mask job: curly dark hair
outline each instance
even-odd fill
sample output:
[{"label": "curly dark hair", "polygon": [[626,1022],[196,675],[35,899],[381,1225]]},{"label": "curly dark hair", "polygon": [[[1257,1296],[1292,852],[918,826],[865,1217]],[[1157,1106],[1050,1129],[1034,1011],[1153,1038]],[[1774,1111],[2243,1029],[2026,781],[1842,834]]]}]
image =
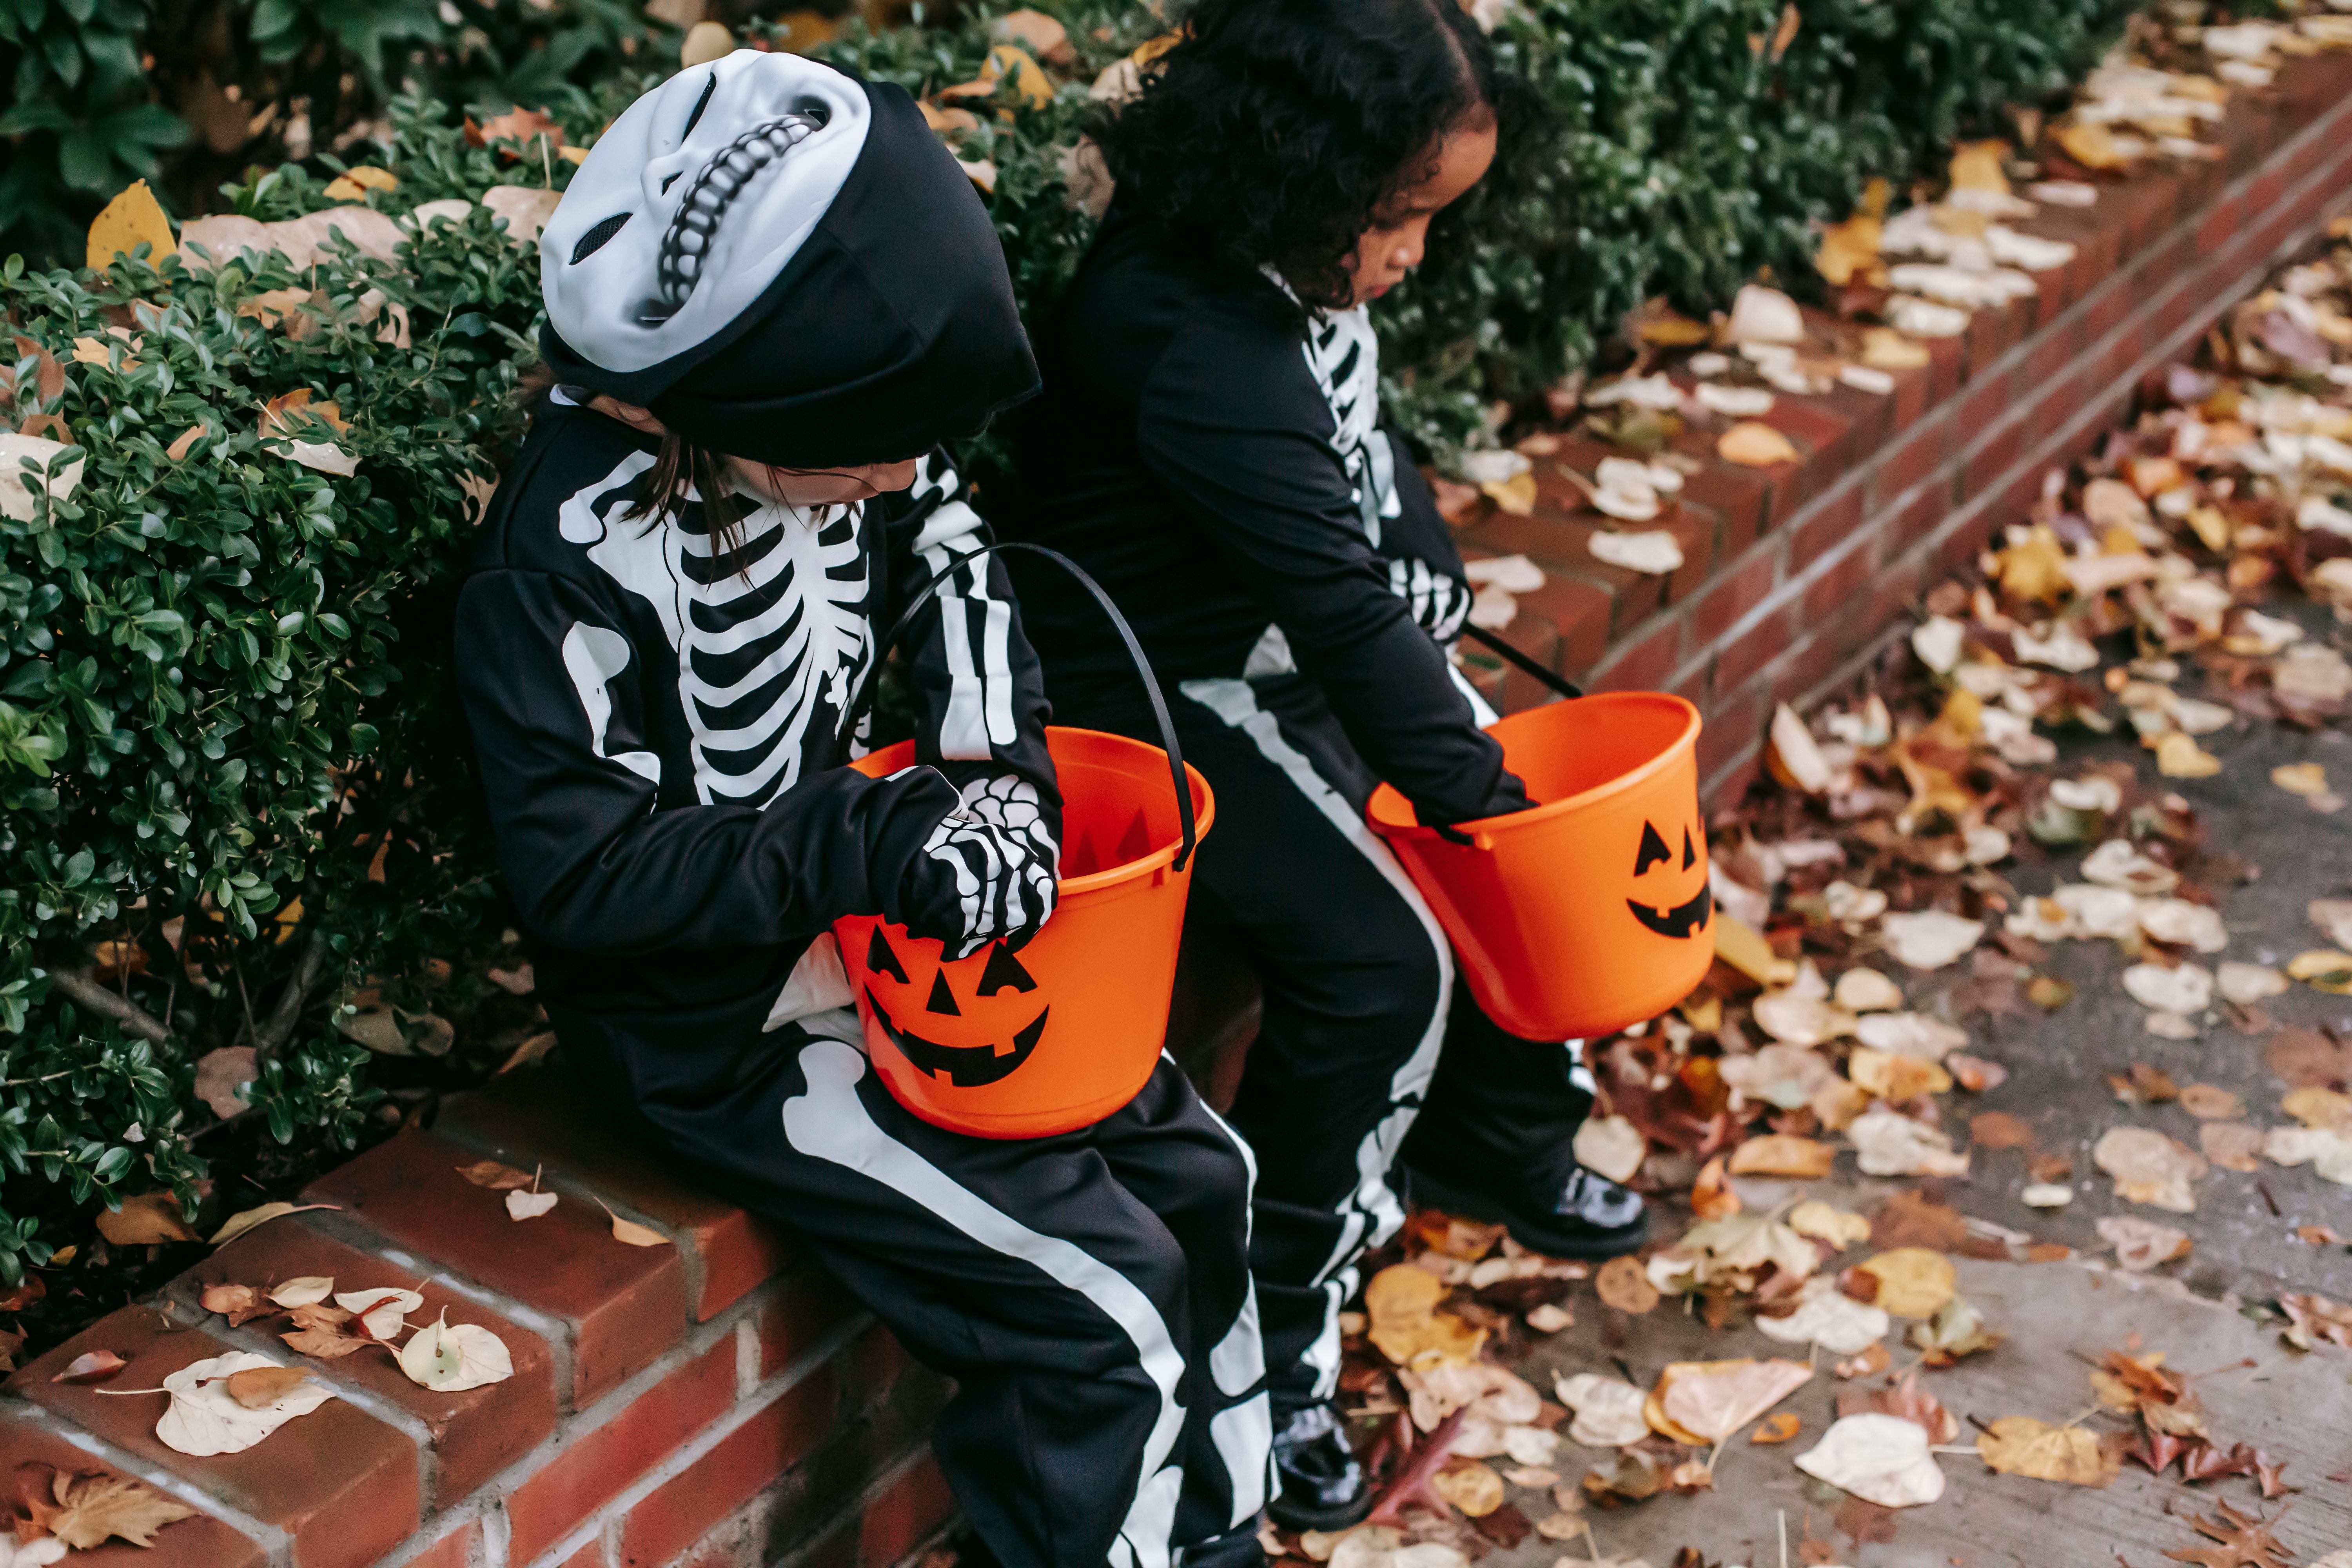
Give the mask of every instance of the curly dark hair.
[{"label": "curly dark hair", "polygon": [[[1344,265],[1364,233],[1385,221],[1400,194],[1431,174],[1441,140],[1453,130],[1495,121],[1499,147],[1488,184],[1507,184],[1536,111],[1531,89],[1498,67],[1486,37],[1455,0],[1196,0],[1183,17],[1183,39],[1144,68],[1140,95],[1100,115],[1091,131],[1118,184],[1118,205],[1158,224],[1171,243],[1226,276],[1272,265],[1305,304],[1337,309],[1350,304],[1354,287]],[[1433,249],[1464,223],[1460,202],[1433,226]]]}]

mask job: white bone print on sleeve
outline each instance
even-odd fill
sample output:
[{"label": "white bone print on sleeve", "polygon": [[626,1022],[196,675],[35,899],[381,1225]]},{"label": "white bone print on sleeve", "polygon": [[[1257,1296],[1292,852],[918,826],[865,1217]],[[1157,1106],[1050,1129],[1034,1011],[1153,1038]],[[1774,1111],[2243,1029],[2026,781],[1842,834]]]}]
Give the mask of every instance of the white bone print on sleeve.
[{"label": "white bone print on sleeve", "polygon": [[632,750],[614,754],[607,752],[607,736],[612,716],[612,700],[608,682],[627,668],[632,655],[627,640],[615,631],[575,621],[562,644],[562,657],[589,725],[592,749],[597,756],[618,763],[657,785],[662,768],[658,755],[647,750]]},{"label": "white bone print on sleeve", "polygon": [[953,875],[966,934],[953,956],[966,956],[1007,931],[1041,925],[1055,908],[1059,848],[1045,821],[1034,784],[1013,775],[971,781],[960,790],[961,804],[933,828],[921,851]]}]

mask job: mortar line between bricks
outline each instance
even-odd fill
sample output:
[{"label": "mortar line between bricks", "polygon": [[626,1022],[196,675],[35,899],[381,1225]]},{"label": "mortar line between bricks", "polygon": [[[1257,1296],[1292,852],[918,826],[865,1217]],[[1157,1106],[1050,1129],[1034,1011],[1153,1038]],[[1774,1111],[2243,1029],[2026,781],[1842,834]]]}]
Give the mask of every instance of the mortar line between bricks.
[{"label": "mortar line between bricks", "polygon": [[[575,1175],[552,1168],[545,1173],[541,1185],[605,1205],[613,1214],[645,1225],[668,1238],[679,1252],[689,1318],[698,1309],[706,1289],[707,1265],[698,1247],[691,1243],[691,1229],[667,1222],[625,1202],[614,1202],[608,1194]],[[446,1129],[435,1125],[432,1135],[467,1150],[488,1156],[501,1152],[496,1140],[454,1127]]]},{"label": "mortar line between bricks", "polygon": [[[751,1396],[740,1401],[598,1506],[590,1516],[532,1559],[527,1568],[556,1568],[599,1536],[609,1521],[624,1516],[639,1502],[680,1474],[814,1373],[874,1322],[870,1314],[861,1313],[791,1362]],[[567,1435],[558,1433],[540,1447],[564,1447]],[[539,1449],[510,1465],[509,1473],[537,1457]],[[504,1474],[491,1482],[502,1492],[512,1489],[499,1484]]]},{"label": "mortar line between bricks", "polygon": [[1841,564],[1857,550],[1864,550],[1872,542],[1872,532],[1866,526],[1859,525],[1794,575],[1785,576],[1780,583],[1759,598],[1756,605],[1714,644],[1674,672],[1667,684],[1670,690],[1707,665],[1722,647],[1734,642],[1738,636],[1791,603],[1801,601],[1813,584]]},{"label": "mortar line between bricks", "polygon": [[247,1513],[191,1481],[115,1446],[42,1407],[11,1396],[0,1395],[0,1409],[17,1421],[45,1432],[90,1454],[116,1470],[136,1478],[246,1534],[265,1552],[272,1568],[293,1568],[293,1539],[287,1531]]},{"label": "mortar line between bricks", "polygon": [[549,1346],[553,1390],[560,1413],[572,1413],[574,1340],[580,1327],[575,1320],[539,1310],[485,1285],[440,1260],[417,1256],[344,1210],[317,1211],[306,1216],[309,1222],[329,1237],[414,1274],[428,1274],[436,1284],[537,1334]]},{"label": "mortar line between bricks", "polygon": [[[343,1374],[341,1360],[319,1362],[310,1357],[298,1357],[297,1364],[310,1376],[334,1389],[337,1397],[408,1437],[416,1450],[420,1501],[436,1497],[440,1468],[430,1426],[419,1416]],[[170,1321],[183,1328],[203,1327],[212,1337],[275,1360],[289,1352],[277,1333],[243,1325],[214,1324],[208,1321],[215,1316],[198,1305],[167,1294],[162,1302]]]}]

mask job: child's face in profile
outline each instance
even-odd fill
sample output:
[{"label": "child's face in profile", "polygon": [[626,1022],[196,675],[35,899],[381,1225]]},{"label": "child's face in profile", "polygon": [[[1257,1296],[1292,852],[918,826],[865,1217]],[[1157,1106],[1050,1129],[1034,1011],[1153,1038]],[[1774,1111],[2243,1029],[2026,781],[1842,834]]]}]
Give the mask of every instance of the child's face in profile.
[{"label": "child's face in profile", "polygon": [[1355,284],[1354,302],[1360,304],[1380,298],[1422,261],[1428,227],[1435,216],[1475,186],[1490,166],[1496,153],[1497,130],[1491,113],[1483,121],[1446,132],[1423,176],[1400,193],[1381,222],[1363,235],[1347,266]]},{"label": "child's face in profile", "polygon": [[[782,468],[728,455],[724,459],[728,475],[740,490],[767,500],[802,509],[854,502],[908,489],[915,479],[918,459],[820,469]],[[635,429],[658,437],[667,435],[666,426],[647,409],[600,394],[587,406]]]}]

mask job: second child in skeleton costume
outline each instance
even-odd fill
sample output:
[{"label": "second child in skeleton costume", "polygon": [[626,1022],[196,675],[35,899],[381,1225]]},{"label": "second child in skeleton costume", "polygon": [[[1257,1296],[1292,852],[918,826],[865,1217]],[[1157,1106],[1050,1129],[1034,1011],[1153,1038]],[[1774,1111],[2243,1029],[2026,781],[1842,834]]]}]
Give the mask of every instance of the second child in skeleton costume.
[{"label": "second child in skeleton costume", "polygon": [[[1038,668],[1012,595],[940,441],[970,437],[1037,384],[994,234],[969,183],[906,95],[788,55],[743,52],[683,72],[632,106],[596,142],[541,237],[547,356],[557,384],[499,491],[458,615],[459,675],[499,847],[565,1059],[626,1128],[748,1207],[790,1224],[917,1356],[959,1380],[933,1445],[968,1519],[1007,1568],[1143,1568],[1259,1562],[1254,1524],[1266,1490],[1269,1415],[1246,1248],[1249,1155],[1165,1062],[1131,1105],[1094,1127],[1050,1139],[991,1142],[945,1131],[910,1116],[870,1072],[830,921],[876,912],[1021,979],[1019,950],[1052,911],[1060,813]],[[917,765],[876,780],[842,766],[863,747],[835,739],[883,635],[929,580],[947,574],[902,647],[919,712]]]},{"label": "second child in skeleton costume", "polygon": [[[1184,752],[1218,793],[1218,829],[1199,853],[1187,931],[1234,946],[1264,983],[1263,1017],[1230,1115],[1259,1157],[1254,1252],[1275,1400],[1278,1521],[1330,1530],[1361,1517],[1370,1502],[1329,1404],[1339,1369],[1338,1310],[1358,1286],[1356,1260],[1402,1224],[1390,1170],[1402,1154],[1423,1199],[1499,1220],[1539,1251],[1598,1256],[1632,1249],[1643,1234],[1640,1200],[1574,1163],[1570,1140],[1591,1099],[1570,1046],[1509,1037],[1453,987],[1452,953],[1433,913],[1362,816],[1371,789],[1385,778],[1436,824],[1520,810],[1528,802],[1447,657],[1471,598],[1457,552],[1402,442],[1379,424],[1378,346],[1364,305],[1415,266],[1432,218],[1484,178],[1522,97],[1455,0],[1199,0],[1135,100],[1096,129],[1118,189],[1093,250],[1040,341],[1046,391],[1015,426],[1025,495],[999,521],[1077,558],[1120,602],[1175,701]],[[1144,735],[1144,717],[1116,679],[1117,649],[1062,585],[1015,566],[1055,705],[1067,721]]]}]

